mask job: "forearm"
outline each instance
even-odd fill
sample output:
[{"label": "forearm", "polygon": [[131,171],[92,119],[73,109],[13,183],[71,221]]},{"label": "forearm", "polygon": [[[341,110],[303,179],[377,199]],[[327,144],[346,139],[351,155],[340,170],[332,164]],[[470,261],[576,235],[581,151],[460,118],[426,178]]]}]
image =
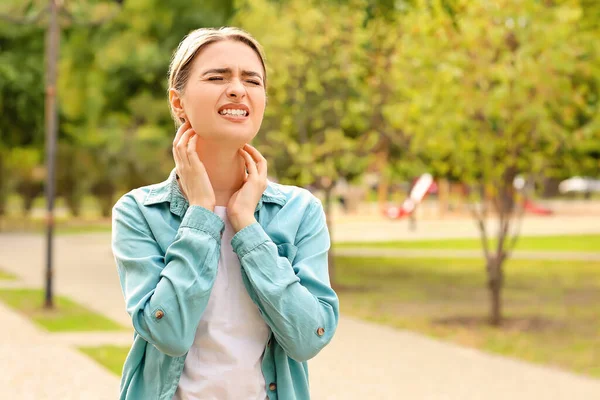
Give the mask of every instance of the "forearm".
[{"label": "forearm", "polygon": [[215,280],[220,248],[220,234],[218,226],[208,210],[190,207],[184,218],[173,243],[168,247],[163,258],[159,254],[143,251],[152,246],[153,238],[136,235],[128,240],[131,229],[118,229],[116,240],[113,246],[127,305],[136,332],[149,342],[165,353],[174,356],[185,354],[193,342],[196,327],[207,305],[210,292]]},{"label": "forearm", "polygon": [[327,249],[323,248],[314,252],[303,260],[300,267],[305,271],[321,271],[313,276],[306,275],[304,280],[296,274],[288,258],[280,256],[277,248],[258,223],[247,227],[233,239],[232,244],[240,259],[241,264],[250,284],[254,290],[263,312],[263,317],[271,328],[278,342],[290,357],[299,361],[304,361],[313,357],[331,340],[337,326],[338,316],[338,300],[334,291],[330,288],[328,278],[323,276],[323,271],[327,272]]}]

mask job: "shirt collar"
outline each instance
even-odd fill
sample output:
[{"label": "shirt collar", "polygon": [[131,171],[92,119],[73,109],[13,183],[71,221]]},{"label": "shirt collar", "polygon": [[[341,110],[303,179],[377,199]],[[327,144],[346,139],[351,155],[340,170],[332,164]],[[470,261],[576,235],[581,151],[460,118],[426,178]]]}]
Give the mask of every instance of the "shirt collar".
[{"label": "shirt collar", "polygon": [[[167,202],[170,204],[170,210],[172,213],[182,217],[185,213],[189,205],[187,200],[182,193],[176,179],[176,170],[173,168],[167,180],[152,186],[144,202],[145,206]],[[287,199],[283,193],[277,188],[275,183],[267,180],[267,187],[263,193],[256,207],[255,212],[259,211],[263,204],[265,202],[278,204],[282,206],[286,203]]]}]

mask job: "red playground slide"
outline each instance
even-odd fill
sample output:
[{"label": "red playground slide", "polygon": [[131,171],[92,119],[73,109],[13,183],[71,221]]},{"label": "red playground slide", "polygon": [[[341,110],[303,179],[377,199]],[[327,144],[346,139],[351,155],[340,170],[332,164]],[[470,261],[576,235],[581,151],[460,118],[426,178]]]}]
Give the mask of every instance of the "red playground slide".
[{"label": "red playground slide", "polygon": [[434,184],[433,178],[431,174],[426,173],[420,176],[415,183],[407,199],[403,202],[401,206],[389,206],[383,210],[384,215],[392,219],[400,219],[411,214],[415,210],[417,205],[421,202]]},{"label": "red playground slide", "polygon": [[524,204],[525,211],[532,214],[541,215],[552,215],[553,213],[554,212],[550,209],[534,203],[530,200],[526,200]]},{"label": "red playground slide", "polygon": [[[417,205],[425,198],[435,184],[431,175],[427,173],[420,176],[415,183],[407,199],[399,206],[389,206],[383,209],[383,214],[390,219],[402,219],[402,218],[410,215],[415,210]],[[526,200],[524,204],[525,211],[532,214],[548,216],[554,214],[551,209],[535,203],[530,200]]]}]

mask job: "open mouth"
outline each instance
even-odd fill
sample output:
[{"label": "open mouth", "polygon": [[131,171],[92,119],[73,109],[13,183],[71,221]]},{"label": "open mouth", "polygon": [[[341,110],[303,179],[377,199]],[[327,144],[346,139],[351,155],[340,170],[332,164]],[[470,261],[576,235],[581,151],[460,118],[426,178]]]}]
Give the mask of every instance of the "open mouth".
[{"label": "open mouth", "polygon": [[239,109],[226,109],[228,108],[219,111],[220,115],[224,116],[240,118],[246,117],[250,114],[247,110]]}]

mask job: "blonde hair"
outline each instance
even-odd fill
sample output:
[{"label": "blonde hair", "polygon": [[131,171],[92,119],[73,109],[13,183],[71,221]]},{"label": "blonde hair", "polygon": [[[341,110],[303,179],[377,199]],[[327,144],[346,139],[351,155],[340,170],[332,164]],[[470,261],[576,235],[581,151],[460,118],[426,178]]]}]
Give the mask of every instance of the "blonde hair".
[{"label": "blonde hair", "polygon": [[[265,91],[267,82],[265,62],[265,57],[261,45],[248,33],[241,29],[233,27],[223,27],[218,29],[214,28],[202,28],[194,30],[185,36],[174,53],[170,64],[168,76],[169,90],[174,89],[181,93],[183,93],[190,76],[192,62],[204,47],[216,42],[228,40],[238,41],[247,45],[257,54],[261,62],[263,69]],[[171,106],[171,114],[176,124],[180,125],[182,122],[175,114]]]}]

